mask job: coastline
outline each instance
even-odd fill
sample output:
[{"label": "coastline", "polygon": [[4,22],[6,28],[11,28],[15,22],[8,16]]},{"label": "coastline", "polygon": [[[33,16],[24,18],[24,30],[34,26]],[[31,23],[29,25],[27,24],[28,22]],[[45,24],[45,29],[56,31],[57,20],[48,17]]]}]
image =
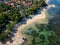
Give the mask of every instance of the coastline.
[{"label": "coastline", "polygon": [[[42,12],[32,17],[32,19],[27,19],[26,24],[24,24],[18,27],[18,29],[16,33],[14,33],[15,36],[13,38],[13,42],[11,44],[9,40],[6,44],[4,44],[0,43],[0,45],[21,45],[24,41],[22,38],[25,36],[22,34],[22,30],[25,30],[23,29],[29,26],[29,25],[39,20],[45,20],[46,18],[46,10],[48,9],[44,8],[42,8],[44,9],[39,12]],[[18,23],[18,25],[19,25],[19,24]]]},{"label": "coastline", "polygon": [[[15,35],[13,38],[13,42],[11,44],[9,40],[6,44],[1,44],[0,42],[0,45],[21,45],[24,41],[22,38],[25,36],[22,34],[22,30],[27,27],[31,24],[39,20],[43,20],[46,19],[46,8],[42,8],[44,9],[39,11],[42,12],[32,17],[32,19],[27,19],[26,24],[23,24],[19,26],[17,32],[13,34]],[[18,25],[19,25],[19,24],[18,23]]]},{"label": "coastline", "polygon": [[25,36],[22,34],[22,30],[31,24],[37,21],[38,20],[44,20],[46,17],[46,9],[45,8],[40,12],[42,13],[35,16],[31,18],[33,19],[28,19],[26,22],[26,24],[24,24],[18,27],[18,28],[17,32],[13,38],[13,43],[7,42],[7,44],[5,45],[9,44],[7,45],[21,45],[24,41],[22,38]]},{"label": "coastline", "polygon": [[29,16],[26,21],[22,20],[24,21],[18,23],[15,28],[17,30],[16,33],[10,32],[14,34],[14,37],[12,38],[13,42],[11,44],[9,40],[6,44],[2,44],[0,41],[0,45],[23,45],[25,42],[22,38],[26,36],[23,34],[22,35],[22,31],[26,30],[24,29],[26,28],[30,25],[36,22],[41,22],[39,23],[45,24],[44,19],[45,21],[47,17],[46,13],[47,9],[52,7],[55,8],[57,6],[53,5],[48,4],[48,3],[49,1],[50,0],[45,0],[46,4],[47,4],[49,5],[45,8],[45,7],[41,9],[43,10],[39,10],[40,13],[33,15],[35,16],[30,16],[33,18],[29,18]]}]

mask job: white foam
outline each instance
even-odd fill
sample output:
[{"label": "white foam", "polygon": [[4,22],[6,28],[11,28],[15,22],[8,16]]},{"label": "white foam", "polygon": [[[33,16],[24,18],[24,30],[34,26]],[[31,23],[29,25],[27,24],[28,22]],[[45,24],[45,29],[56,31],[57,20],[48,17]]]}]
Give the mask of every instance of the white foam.
[{"label": "white foam", "polygon": [[56,5],[52,4],[50,6],[49,4],[47,8],[52,8],[50,7],[56,8]]},{"label": "white foam", "polygon": [[51,7],[56,8],[56,5],[52,4]]}]

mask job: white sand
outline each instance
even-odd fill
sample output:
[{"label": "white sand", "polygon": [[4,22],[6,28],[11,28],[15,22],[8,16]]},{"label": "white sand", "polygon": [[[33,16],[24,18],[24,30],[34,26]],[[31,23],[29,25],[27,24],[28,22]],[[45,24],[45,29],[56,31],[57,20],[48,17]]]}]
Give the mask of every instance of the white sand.
[{"label": "white sand", "polygon": [[13,36],[14,42],[13,43],[9,43],[9,42],[6,44],[13,45],[17,45],[23,43],[21,42],[25,42],[21,39],[24,37],[21,32],[22,30],[31,24],[38,20],[44,20],[46,17],[45,12],[46,14],[46,9],[43,9],[42,13],[35,16],[31,19],[28,19],[26,23],[27,24],[24,24],[18,28],[18,30],[14,37]]}]

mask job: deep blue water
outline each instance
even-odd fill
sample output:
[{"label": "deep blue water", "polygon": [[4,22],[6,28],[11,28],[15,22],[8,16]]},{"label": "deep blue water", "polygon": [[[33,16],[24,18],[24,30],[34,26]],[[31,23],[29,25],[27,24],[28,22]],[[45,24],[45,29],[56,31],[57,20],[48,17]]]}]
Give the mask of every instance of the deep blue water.
[{"label": "deep blue water", "polygon": [[47,14],[54,15],[60,15],[60,0],[51,0],[47,3],[56,5],[56,7],[54,8],[50,7],[52,8],[49,8],[47,12],[49,13]]}]

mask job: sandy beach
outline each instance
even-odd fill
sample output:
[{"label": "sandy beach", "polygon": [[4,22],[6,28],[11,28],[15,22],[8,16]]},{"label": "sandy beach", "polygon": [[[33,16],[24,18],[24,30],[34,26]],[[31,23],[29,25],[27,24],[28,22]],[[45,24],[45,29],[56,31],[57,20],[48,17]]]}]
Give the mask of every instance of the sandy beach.
[{"label": "sandy beach", "polygon": [[46,17],[46,9],[43,9],[41,13],[42,14],[39,14],[35,16],[31,19],[28,19],[26,22],[26,24],[24,24],[18,27],[18,31],[17,32],[13,38],[13,43],[7,42],[7,44],[5,45],[21,45],[22,41],[23,42],[25,41],[22,39],[24,36],[21,32],[22,30],[31,24],[37,21],[38,20],[44,20]]},{"label": "sandy beach", "polygon": [[[25,28],[31,24],[39,20],[45,20],[46,17],[46,9],[44,8],[41,12],[40,14],[38,14],[32,17],[32,19],[29,19],[26,21],[26,24],[24,24],[18,27],[18,29],[17,32],[14,35],[16,35],[13,37],[13,42],[11,43],[9,41],[6,44],[2,44],[0,43],[0,45],[21,45],[22,42],[24,42],[24,40],[22,39],[25,36],[22,34],[22,30],[24,30],[24,28]],[[48,2],[48,0],[46,0]],[[19,25],[19,24],[18,25]]]},{"label": "sandy beach", "polygon": [[[21,32],[22,30],[31,24],[37,21],[38,20],[44,20],[46,17],[46,9],[45,8],[40,12],[42,13],[35,16],[31,18],[33,19],[28,19],[26,22],[26,24],[24,24],[18,27],[17,33],[15,33],[15,36],[13,38],[13,42],[11,43],[9,42],[8,41],[6,45],[21,45],[22,41],[23,42],[25,41],[22,39],[24,36]],[[1,43],[0,45],[2,45]]]},{"label": "sandy beach", "polygon": [[[34,16],[30,19],[27,19],[26,24],[23,24],[19,26],[16,33],[14,33],[15,36],[13,38],[13,42],[12,43],[8,42],[6,42],[8,43],[3,45],[22,45],[20,44],[24,42],[24,40],[22,38],[25,36],[22,34],[22,30],[23,30],[29,26],[31,24],[39,20],[45,20],[46,18],[46,10],[48,10],[44,8],[41,12],[41,13]],[[50,6],[52,5],[50,5],[46,8],[55,7],[55,5]],[[47,5],[49,1],[50,0],[46,0]],[[0,45],[2,45],[1,42]],[[19,25],[18,23],[17,25]]]}]

